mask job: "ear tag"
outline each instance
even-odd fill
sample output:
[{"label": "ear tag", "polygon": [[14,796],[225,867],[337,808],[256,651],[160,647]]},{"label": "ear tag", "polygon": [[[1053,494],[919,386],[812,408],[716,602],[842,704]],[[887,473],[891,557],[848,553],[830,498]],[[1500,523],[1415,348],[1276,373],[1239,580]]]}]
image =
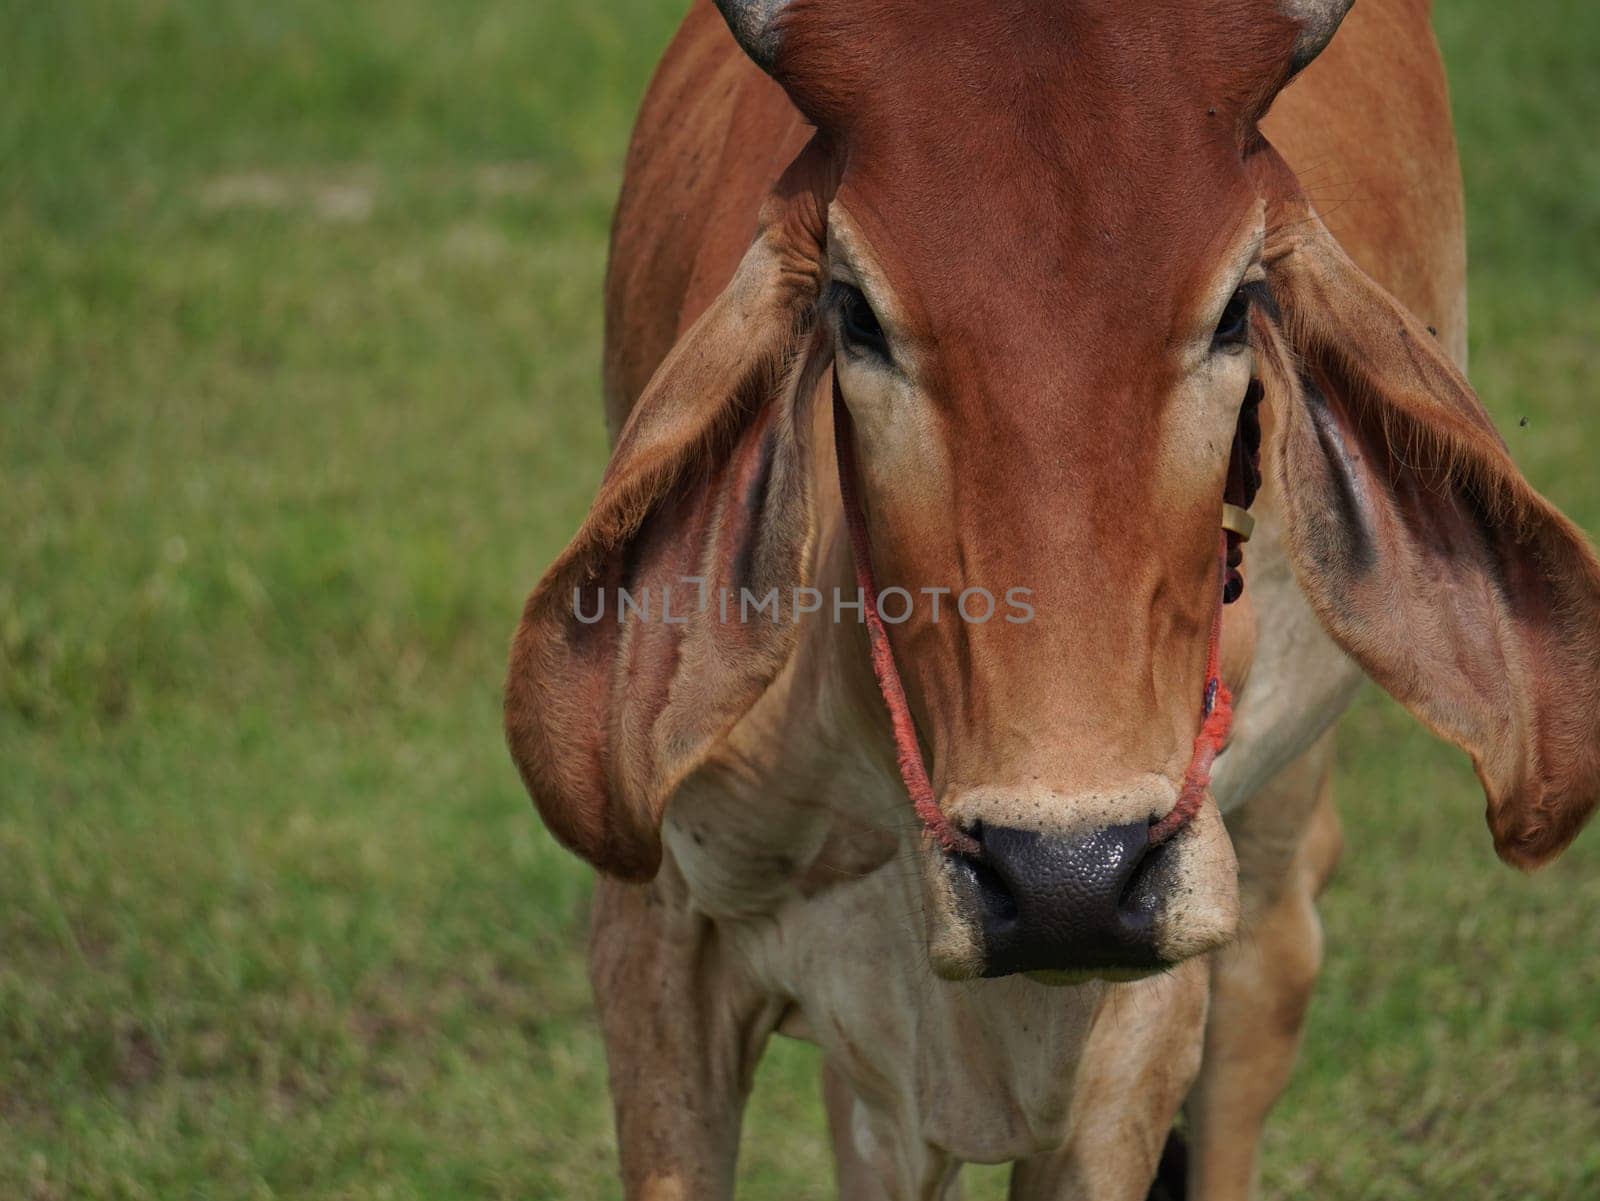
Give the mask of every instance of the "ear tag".
[{"label": "ear tag", "polygon": [[1256,520],[1252,514],[1242,507],[1225,502],[1222,504],[1221,527],[1225,530],[1236,535],[1241,543],[1249,541],[1255,527]]}]

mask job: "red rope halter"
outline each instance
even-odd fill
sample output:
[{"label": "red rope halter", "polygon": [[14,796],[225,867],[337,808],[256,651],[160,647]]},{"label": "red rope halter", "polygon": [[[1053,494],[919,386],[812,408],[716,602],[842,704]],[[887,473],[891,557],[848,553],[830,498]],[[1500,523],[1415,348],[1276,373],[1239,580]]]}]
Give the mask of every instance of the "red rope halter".
[{"label": "red rope halter", "polygon": [[[871,560],[869,538],[860,503],[853,444],[853,426],[836,378],[832,386],[835,445],[841,494],[857,582],[861,592],[874,674],[890,717],[901,779],[917,816],[930,835],[949,853],[978,857],[982,850],[972,837],[952,824],[936,803],[899,673],[878,606],[879,593]],[[1201,808],[1215,759],[1227,739],[1232,719],[1232,696],[1221,675],[1220,644],[1224,604],[1236,598],[1243,585],[1237,574],[1239,536],[1227,531],[1220,535],[1218,596],[1208,647],[1200,726],[1173,810],[1149,826],[1149,845],[1160,845],[1181,831]],[[1260,391],[1253,386],[1240,422],[1226,498],[1244,508],[1252,501],[1260,478],[1256,458],[1260,436],[1253,418]]]},{"label": "red rope halter", "polygon": [[833,384],[835,444],[841,493],[857,581],[861,593],[874,673],[891,720],[901,778],[918,818],[946,852],[977,857],[981,850],[973,838],[951,824],[934,799],[908,704],[878,607],[878,591],[872,565],[867,531],[859,501],[853,449],[853,427],[836,379]]}]

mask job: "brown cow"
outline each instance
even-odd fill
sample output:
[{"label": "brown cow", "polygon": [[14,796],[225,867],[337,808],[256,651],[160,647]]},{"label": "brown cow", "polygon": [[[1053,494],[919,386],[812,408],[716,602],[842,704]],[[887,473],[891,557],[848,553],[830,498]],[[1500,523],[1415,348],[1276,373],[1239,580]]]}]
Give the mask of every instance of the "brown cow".
[{"label": "brown cow", "polygon": [[[1329,731],[1364,669],[1430,727],[1472,754],[1499,854],[1529,868],[1561,851],[1600,798],[1600,567],[1583,537],[1521,478],[1460,371],[1465,349],[1462,207],[1445,87],[1423,0],[1366,0],[1324,54],[1349,0],[775,0],[702,0],[692,10],[650,86],[629,155],[608,278],[606,384],[616,450],[587,521],[529,598],[513,650],[506,709],[509,745],[555,835],[602,870],[590,947],[629,1198],[720,1198],[731,1192],[741,1111],[764,1040],[776,1030],[818,1043],[843,1196],[945,1197],[962,1161],[1014,1161],[1014,1198],[1144,1197],[1180,1103],[1189,1108],[1191,1196],[1247,1197],[1262,1123],[1289,1070],[1320,951],[1314,900],[1339,852],[1328,795]],[[1251,468],[1258,423],[1264,476],[1243,599],[1223,610],[1219,506]],[[1330,235],[1292,164],[1360,190]],[[1231,740],[1203,789],[1228,693],[1212,676],[1215,618],[1222,611],[1221,674],[1235,697]],[[845,599],[876,573],[887,637]],[[964,594],[1006,599],[989,619],[951,609]]]}]

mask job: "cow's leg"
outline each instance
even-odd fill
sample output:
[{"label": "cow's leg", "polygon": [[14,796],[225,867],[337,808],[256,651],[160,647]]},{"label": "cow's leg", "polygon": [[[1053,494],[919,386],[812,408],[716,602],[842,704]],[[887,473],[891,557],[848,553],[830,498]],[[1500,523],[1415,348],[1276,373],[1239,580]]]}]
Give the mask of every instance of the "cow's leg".
[{"label": "cow's leg", "polygon": [[1322,931],[1315,903],[1337,860],[1342,840],[1329,786],[1333,739],[1329,735],[1264,789],[1229,826],[1241,866],[1241,937],[1213,957],[1211,1006],[1201,1071],[1186,1108],[1190,1120],[1189,1195],[1192,1201],[1244,1201],[1254,1193],[1264,1119],[1289,1080],[1310,995],[1321,965]]},{"label": "cow's leg", "polygon": [[590,972],[607,1054],[625,1197],[630,1201],[724,1201],[732,1197],[742,1112],[751,1088],[756,1062],[782,1008],[776,1000],[761,995],[732,969],[716,924],[690,912],[669,864],[651,885],[630,885],[603,878],[597,885],[590,939]]},{"label": "cow's leg", "polygon": [[1204,960],[1190,960],[1164,975],[1113,990],[1099,1016],[1077,1070],[1069,1137],[1060,1149],[1016,1162],[1009,1191],[1010,1201],[1145,1201],[1172,1123],[1198,1071],[1206,1010],[1207,966]]},{"label": "cow's leg", "polygon": [[891,1201],[892,1195],[887,1177],[892,1175],[882,1161],[880,1149],[862,1127],[861,1103],[842,1073],[825,1061],[822,1073],[822,1088],[830,1138],[834,1153],[839,1201]]},{"label": "cow's leg", "polygon": [[959,1163],[929,1147],[869,1111],[842,1072],[825,1061],[822,1076],[823,1095],[835,1160],[839,1201],[960,1201]]}]

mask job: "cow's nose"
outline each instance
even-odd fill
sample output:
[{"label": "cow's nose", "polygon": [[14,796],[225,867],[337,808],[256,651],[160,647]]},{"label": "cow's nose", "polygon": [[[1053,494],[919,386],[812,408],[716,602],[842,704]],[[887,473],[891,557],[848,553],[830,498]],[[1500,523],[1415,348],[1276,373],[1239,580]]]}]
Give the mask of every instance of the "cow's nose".
[{"label": "cow's nose", "polygon": [[1063,837],[998,826],[978,826],[972,832],[981,849],[979,855],[957,859],[957,871],[967,876],[980,910],[986,976],[1000,976],[1016,972],[1152,969],[1163,965],[1155,950],[1155,917],[1164,891],[1159,850],[1151,852],[1145,821],[1102,828],[1086,836]]}]

